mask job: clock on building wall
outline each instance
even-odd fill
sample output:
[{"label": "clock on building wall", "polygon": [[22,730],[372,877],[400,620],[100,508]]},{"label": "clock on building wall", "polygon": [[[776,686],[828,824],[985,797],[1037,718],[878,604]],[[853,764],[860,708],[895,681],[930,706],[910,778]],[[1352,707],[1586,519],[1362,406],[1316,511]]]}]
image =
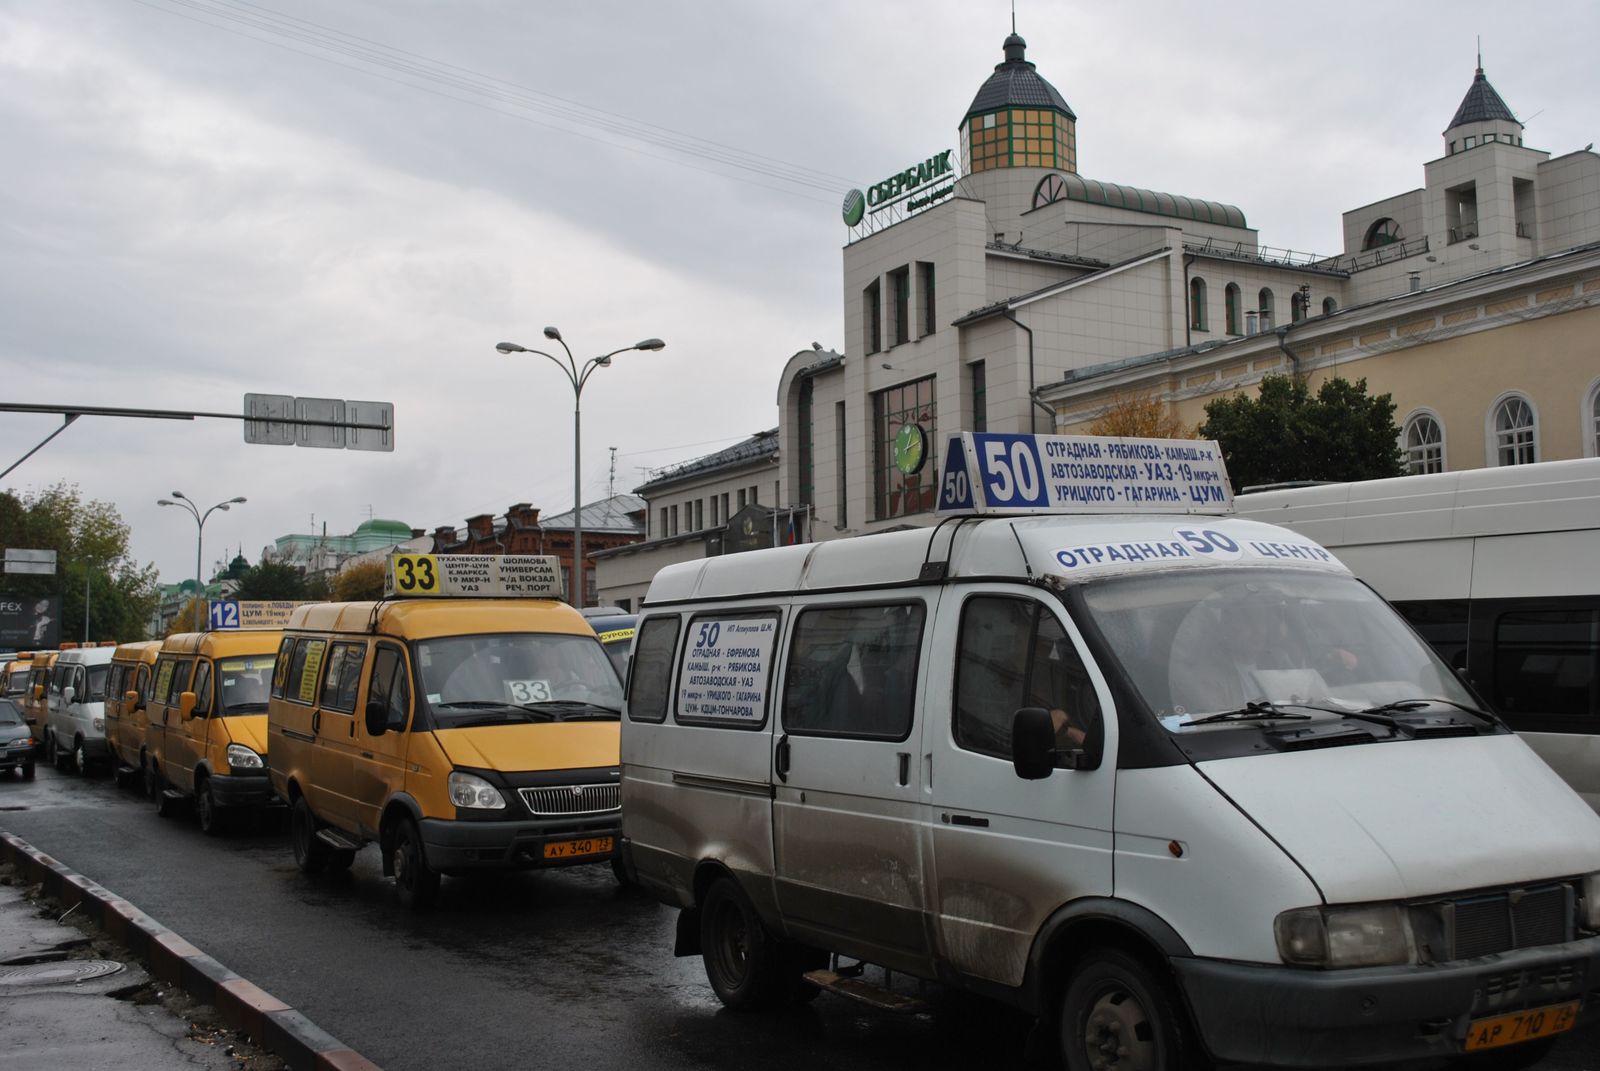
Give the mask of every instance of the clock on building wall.
[{"label": "clock on building wall", "polygon": [[926,463],[926,436],[920,425],[912,423],[901,426],[895,437],[893,445],[893,457],[896,468],[903,474],[909,476],[918,473]]}]

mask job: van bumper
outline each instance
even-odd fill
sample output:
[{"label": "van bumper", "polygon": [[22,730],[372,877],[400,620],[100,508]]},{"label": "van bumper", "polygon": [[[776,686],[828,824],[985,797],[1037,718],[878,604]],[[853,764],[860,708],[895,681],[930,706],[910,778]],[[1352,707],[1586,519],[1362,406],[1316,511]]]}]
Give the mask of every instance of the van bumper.
[{"label": "van bumper", "polygon": [[1205,1047],[1215,1059],[1284,1067],[1346,1067],[1461,1054],[1472,1020],[1582,999],[1578,1022],[1588,1022],[1600,1014],[1600,1000],[1587,999],[1600,985],[1600,937],[1590,937],[1555,946],[1523,950],[1442,965],[1326,970],[1243,964],[1206,959],[1176,958],[1172,961]]},{"label": "van bumper", "polygon": [[258,775],[232,773],[226,776],[212,776],[209,781],[215,803],[220,807],[239,807],[264,805],[270,801],[273,795],[270,779],[264,771]]},{"label": "van bumper", "polygon": [[[419,829],[429,866],[444,873],[488,869],[527,869],[606,862],[614,857],[620,836],[620,815],[579,821],[568,818],[551,821],[523,820],[492,821],[470,820],[421,819]],[[610,837],[610,850],[546,858],[545,846],[594,840]]]}]

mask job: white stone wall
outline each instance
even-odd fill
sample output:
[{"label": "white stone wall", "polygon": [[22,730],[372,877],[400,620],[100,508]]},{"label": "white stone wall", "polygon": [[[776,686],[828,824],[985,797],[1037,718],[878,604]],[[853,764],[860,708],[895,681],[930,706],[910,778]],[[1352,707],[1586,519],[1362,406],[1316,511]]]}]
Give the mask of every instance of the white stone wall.
[{"label": "white stone wall", "polygon": [[1565,248],[1600,241],[1600,155],[1590,151],[1579,151],[1540,164],[1537,170],[1537,243],[1542,254]]}]

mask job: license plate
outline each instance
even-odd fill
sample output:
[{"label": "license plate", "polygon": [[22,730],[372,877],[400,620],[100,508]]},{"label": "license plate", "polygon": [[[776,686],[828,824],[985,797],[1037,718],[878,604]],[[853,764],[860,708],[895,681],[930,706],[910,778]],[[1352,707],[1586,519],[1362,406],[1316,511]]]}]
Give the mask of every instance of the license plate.
[{"label": "license plate", "polygon": [[614,838],[610,836],[599,837],[548,843],[543,846],[543,858],[548,859],[563,859],[591,855],[606,854],[612,852]]},{"label": "license plate", "polygon": [[1470,1024],[1465,1047],[1468,1052],[1489,1049],[1550,1036],[1569,1030],[1575,1025],[1581,1002],[1575,1001],[1474,1020]]}]

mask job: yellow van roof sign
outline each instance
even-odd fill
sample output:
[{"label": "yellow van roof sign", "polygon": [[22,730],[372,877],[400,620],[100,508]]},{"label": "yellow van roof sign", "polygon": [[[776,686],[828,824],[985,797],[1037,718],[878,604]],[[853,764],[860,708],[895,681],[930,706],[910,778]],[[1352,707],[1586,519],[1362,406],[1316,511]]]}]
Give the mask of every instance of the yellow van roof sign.
[{"label": "yellow van roof sign", "polygon": [[521,555],[481,555],[395,554],[389,558],[386,570],[386,597],[504,598],[562,598],[564,594],[559,557],[551,556]]},{"label": "yellow van roof sign", "polygon": [[939,479],[938,514],[1125,514],[1134,513],[1225,514],[1233,512],[1231,488],[1218,442],[1202,440],[957,432],[947,438]]}]

